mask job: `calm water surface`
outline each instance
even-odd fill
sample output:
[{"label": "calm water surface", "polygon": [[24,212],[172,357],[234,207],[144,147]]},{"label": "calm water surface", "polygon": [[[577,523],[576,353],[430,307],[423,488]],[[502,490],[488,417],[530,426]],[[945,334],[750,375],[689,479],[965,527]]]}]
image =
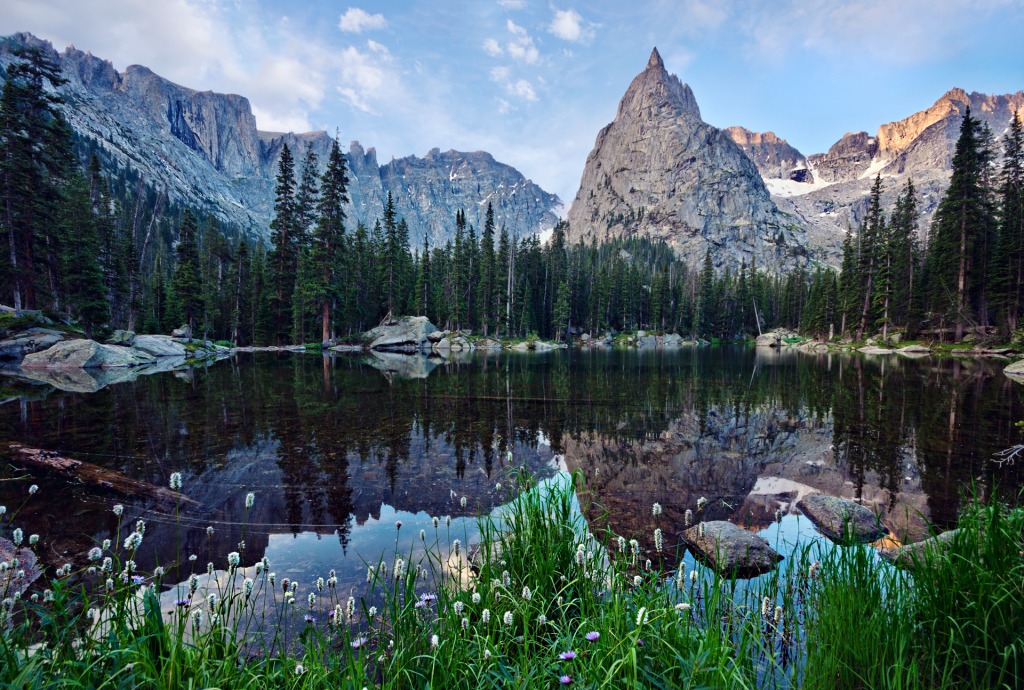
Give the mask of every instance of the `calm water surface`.
[{"label": "calm water surface", "polygon": [[[442,518],[441,539],[472,537],[467,518],[492,511],[506,499],[509,467],[525,466],[541,480],[563,470],[581,470],[586,482],[580,498],[591,526],[638,538],[647,550],[653,550],[651,505],[657,500],[665,509],[659,521],[671,549],[698,497],[708,497],[707,519],[727,519],[758,530],[774,543],[814,536],[814,529],[791,506],[814,490],[858,499],[879,512],[895,539],[912,542],[926,535],[928,522],[944,527],[954,522],[964,491],[973,485],[983,496],[995,490],[1015,501],[1024,482],[1024,463],[1000,467],[992,454],[1022,440],[1014,423],[1024,418],[1020,386],[1001,374],[1002,363],[946,358],[917,359],[765,352],[747,348],[715,347],[666,352],[644,351],[473,354],[456,361],[375,355],[245,354],[200,369],[144,376],[90,393],[67,392],[53,386],[1,378],[0,440],[49,449],[164,487],[174,471],[184,474],[184,493],[198,503],[180,510],[2,464],[0,504],[18,506],[31,482],[42,488],[18,516],[26,531],[42,534],[44,559],[56,566],[117,532],[114,503],[126,504],[126,518],[146,518],[148,525],[138,564],[172,567],[194,553],[199,563],[222,560],[244,538],[247,563],[267,555],[274,570],[308,586],[331,567],[350,589],[362,581],[366,566],[396,545],[395,520],[402,520],[399,549],[415,548],[422,528],[433,536],[432,517]],[[788,515],[779,526],[772,523],[779,507]],[[253,509],[245,510],[246,493],[257,495]],[[450,534],[443,517],[453,517]]]}]

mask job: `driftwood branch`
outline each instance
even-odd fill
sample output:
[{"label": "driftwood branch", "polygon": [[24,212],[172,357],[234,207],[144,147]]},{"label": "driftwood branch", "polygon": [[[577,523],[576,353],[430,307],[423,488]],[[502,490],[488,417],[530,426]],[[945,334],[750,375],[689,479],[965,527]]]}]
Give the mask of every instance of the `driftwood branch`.
[{"label": "driftwood branch", "polygon": [[64,457],[52,451],[26,447],[16,443],[8,443],[7,448],[12,459],[17,463],[29,468],[48,472],[76,479],[84,483],[109,489],[128,496],[149,498],[162,504],[178,504],[199,505],[196,501],[177,492],[145,482],[133,479],[119,472],[87,462]]}]

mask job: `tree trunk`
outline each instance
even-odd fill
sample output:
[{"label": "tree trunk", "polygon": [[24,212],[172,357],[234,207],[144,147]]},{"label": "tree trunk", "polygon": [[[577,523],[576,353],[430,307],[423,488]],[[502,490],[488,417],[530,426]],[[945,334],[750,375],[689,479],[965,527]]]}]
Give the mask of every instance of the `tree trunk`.
[{"label": "tree trunk", "polygon": [[961,219],[960,256],[957,289],[957,311],[956,320],[955,341],[959,342],[963,338],[964,332],[964,324],[966,309],[966,297],[967,245],[967,226],[966,215]]}]

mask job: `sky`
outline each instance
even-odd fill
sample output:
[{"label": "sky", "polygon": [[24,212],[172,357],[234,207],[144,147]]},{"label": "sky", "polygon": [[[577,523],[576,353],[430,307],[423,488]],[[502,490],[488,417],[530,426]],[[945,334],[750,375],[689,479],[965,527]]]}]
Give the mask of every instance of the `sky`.
[{"label": "sky", "polygon": [[376,149],[380,163],[432,149],[485,150],[570,204],[598,131],[613,119],[619,100],[656,45],[668,69],[692,87],[705,121],[719,127],[741,125],[755,131],[774,131],[806,155],[824,151],[847,131],[868,131],[926,108],[952,87],[999,95],[1024,90],[1024,0],[608,0],[581,2],[562,0],[363,0],[357,4],[323,0],[4,0],[0,15],[0,36],[24,30],[51,41],[59,51],[70,44],[111,61],[118,70],[136,63],[189,88],[242,94],[250,99],[259,129],[274,131],[323,130]]}]

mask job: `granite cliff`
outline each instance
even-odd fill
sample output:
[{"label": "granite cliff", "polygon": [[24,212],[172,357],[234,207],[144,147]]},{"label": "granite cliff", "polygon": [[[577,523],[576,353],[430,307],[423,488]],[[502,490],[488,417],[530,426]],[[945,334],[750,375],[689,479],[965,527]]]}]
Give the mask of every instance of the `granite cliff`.
[{"label": "granite cliff", "polygon": [[844,134],[826,153],[805,156],[807,176],[800,180],[781,167],[757,162],[765,155],[752,147],[744,146],[745,151],[758,163],[759,170],[779,209],[797,218],[807,231],[808,251],[812,257],[834,266],[838,265],[842,238],[848,226],[856,230],[867,211],[867,199],[871,184],[877,174],[883,177],[883,205],[890,209],[908,179],[913,179],[922,215],[919,230],[923,238],[933,214],[948,184],[952,160],[962,118],[967,108],[993,132],[997,153],[1001,147],[1001,138],[1016,111],[1024,107],[1024,92],[993,96],[954,88],[942,96],[930,107],[898,121],[881,125],[874,136],[865,131]]},{"label": "granite cliff", "polygon": [[776,273],[806,263],[804,229],[777,210],[754,163],[728,134],[704,122],[690,87],[668,73],[656,48],[645,70],[635,77],[621,100],[614,121],[600,131],[585,166],[580,186],[569,213],[570,239],[588,241],[641,235],[668,242],[691,266],[700,263],[709,249],[716,269],[737,269],[744,260]]},{"label": "granite cliff", "polygon": [[[66,101],[62,110],[78,136],[98,144],[107,162],[138,172],[148,184],[165,191],[171,200],[214,215],[248,236],[266,238],[273,211],[275,175],[283,145],[289,145],[299,167],[308,147],[314,148],[324,166],[332,140],[326,132],[282,133],[259,131],[248,100],[243,96],[194,90],[172,83],[143,66],[133,65],[120,72],[109,62],[72,47],[58,53],[50,43],[25,32],[0,40],[0,78],[13,57],[10,50],[17,45],[34,46],[46,52],[59,65],[68,83],[60,90]],[[351,179],[348,215],[351,226],[357,220],[370,226],[381,216],[388,192],[394,196],[397,214],[409,222],[411,243],[420,244],[425,233],[436,243],[444,241],[454,229],[455,210],[465,209],[469,223],[482,227],[488,201],[492,202],[497,222],[526,234],[554,227],[562,202],[486,152],[431,151],[423,158],[410,156],[379,165],[373,148],[365,149],[354,140],[347,155]]]}]

